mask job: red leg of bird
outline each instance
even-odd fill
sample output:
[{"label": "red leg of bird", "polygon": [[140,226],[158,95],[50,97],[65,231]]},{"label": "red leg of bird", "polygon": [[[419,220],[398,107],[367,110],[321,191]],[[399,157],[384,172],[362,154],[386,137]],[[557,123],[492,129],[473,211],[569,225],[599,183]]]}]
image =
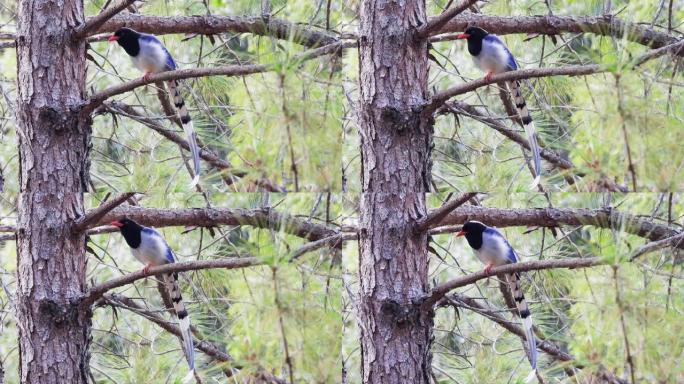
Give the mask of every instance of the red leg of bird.
[{"label": "red leg of bird", "polygon": [[487,71],[484,76],[484,80],[486,81],[490,81],[492,76],[495,73],[491,71]]},{"label": "red leg of bird", "polygon": [[147,263],[147,265],[146,263],[142,270],[144,274],[144,275],[148,275],[149,274],[149,270],[152,265],[151,263]]},{"label": "red leg of bird", "polygon": [[492,274],[491,273],[491,270],[494,265],[493,263],[487,263],[484,268],[483,271],[488,275]]},{"label": "red leg of bird", "polygon": [[142,77],[143,81],[149,81],[149,79],[151,72],[147,71],[145,71]]}]

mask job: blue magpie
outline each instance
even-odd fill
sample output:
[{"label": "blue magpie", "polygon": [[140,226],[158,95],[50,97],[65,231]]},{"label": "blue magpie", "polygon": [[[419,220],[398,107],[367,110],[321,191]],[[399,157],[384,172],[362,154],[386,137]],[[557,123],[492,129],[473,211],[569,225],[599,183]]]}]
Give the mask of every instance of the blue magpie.
[{"label": "blue magpie", "polygon": [[[146,266],[142,269],[146,275],[151,266],[160,266],[166,264],[174,263],[175,259],[174,254],[162,236],[152,228],[142,226],[134,221],[127,218],[111,222],[111,225],[118,227],[135,258]],[[188,377],[194,376],[194,350],[189,317],[182,298],[178,282],[178,272],[163,274],[163,281],[170,298],[173,303],[175,313],[178,319],[183,341],[183,347],[190,370]]]},{"label": "blue magpie", "polygon": [[[477,27],[468,27],[463,34],[456,35],[458,39],[467,39],[468,50],[477,66],[486,72],[484,79],[489,80],[493,74],[498,74],[509,71],[517,70],[518,67],[515,59],[505,45],[497,36]],[[533,157],[535,178],[532,184],[533,189],[539,183],[541,175],[541,164],[540,151],[535,132],[535,128],[532,119],[520,90],[520,82],[516,80],[507,82],[507,86],[512,95],[524,129],[527,135]]]},{"label": "blue magpie", "polygon": [[[173,70],[177,68],[172,56],[160,41],[153,35],[140,33],[128,28],[121,28],[108,38],[109,43],[116,41],[126,52],[131,57],[134,64],[137,68],[144,72],[143,79],[148,79],[150,74]],[[179,90],[178,80],[168,80],[166,84],[173,99],[174,104],[184,130],[188,138],[188,143],[192,154],[194,175],[191,185],[192,188],[199,181],[200,167],[199,149],[192,121]]]},{"label": "blue magpie", "polygon": [[[495,266],[500,266],[517,262],[517,256],[514,250],[500,232],[493,227],[489,227],[478,221],[468,221],[463,226],[461,231],[456,234],[457,237],[464,236],[470,246],[474,251],[479,260],[485,264],[484,270],[487,274],[491,273],[491,268]],[[527,341],[528,357],[534,373],[536,373],[536,363],[537,357],[536,344],[529,309],[522,291],[520,281],[520,274],[518,272],[511,274],[507,274],[505,277],[513,296],[519,314],[522,319],[525,336]]]}]

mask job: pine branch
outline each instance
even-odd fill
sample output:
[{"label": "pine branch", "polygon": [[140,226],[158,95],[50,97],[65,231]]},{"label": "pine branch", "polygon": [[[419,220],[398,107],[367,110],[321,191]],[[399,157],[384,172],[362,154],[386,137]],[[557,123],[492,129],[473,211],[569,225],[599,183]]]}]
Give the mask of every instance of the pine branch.
[{"label": "pine branch", "polygon": [[[571,209],[549,208],[523,208],[509,209],[489,208],[478,206],[461,206],[452,212],[437,225],[442,226],[459,225],[468,220],[478,220],[497,227],[522,226],[557,227],[564,225],[577,226],[593,226],[601,228],[609,228],[624,232],[654,241],[665,239],[679,234],[679,230],[667,225],[659,224],[646,218],[635,216],[610,209]],[[677,243],[676,247],[684,250],[684,244]]]},{"label": "pine branch", "polygon": [[74,30],[73,39],[76,40],[81,39],[88,36],[88,34],[102,26],[103,24],[135,2],[137,0],[121,0],[118,4],[110,8],[104,10],[94,17],[88,18],[86,22]]},{"label": "pine branch", "polygon": [[147,277],[178,272],[182,272],[191,270],[212,269],[234,269],[245,268],[262,264],[264,263],[255,257],[233,257],[213,260],[197,260],[185,262],[180,262],[159,266],[151,267],[148,274],[141,270],[119,277],[113,279],[90,288],[84,295],[80,304],[83,307],[88,307],[104,295],[108,291],[134,282]]},{"label": "pine branch", "polygon": [[109,212],[122,204],[131,197],[135,195],[135,192],[128,192],[120,194],[108,201],[103,203],[98,207],[89,211],[85,215],[75,222],[72,228],[72,233],[79,233],[85,230],[90,225],[97,222]]},{"label": "pine branch", "polygon": [[572,65],[574,66],[543,68],[536,68],[512,71],[496,74],[487,80],[483,78],[455,86],[434,95],[431,102],[425,108],[424,113],[432,113],[449,99],[452,97],[472,91],[484,86],[501,82],[534,78],[546,77],[562,75],[577,76],[593,74],[606,71],[604,67],[597,65]]},{"label": "pine branch", "polygon": [[520,262],[492,268],[490,273],[486,273],[484,270],[453,279],[432,289],[430,293],[422,305],[423,309],[428,309],[430,308],[452,290],[457,288],[475,283],[477,281],[498,275],[535,270],[566,268],[570,269],[591,267],[599,265],[605,265],[607,261],[599,257],[593,257],[589,258],[576,258],[556,260],[538,260],[526,262]]},{"label": "pine branch", "polygon": [[477,195],[477,192],[472,192],[470,193],[463,193],[457,197],[445,203],[439,208],[429,212],[427,216],[417,222],[414,231],[417,234],[423,232],[446,217],[450,212],[464,204],[469,200]]},{"label": "pine branch", "polygon": [[339,38],[337,34],[311,27],[271,17],[266,20],[261,17],[247,16],[243,17],[225,16],[172,16],[168,17],[154,16],[145,16],[134,14],[120,14],[105,23],[92,33],[113,32],[122,27],[128,27],[144,33],[151,33],[157,35],[175,33],[211,35],[225,33],[250,33],[255,35],[272,37],[293,42],[311,48],[320,47],[338,42]]},{"label": "pine branch", "polygon": [[[459,15],[453,18],[442,28],[435,33],[447,33],[460,32],[472,25],[476,25],[488,31],[499,35],[524,33],[531,34],[558,35],[564,33],[590,33],[622,39],[653,48],[659,48],[679,41],[678,37],[667,33],[659,32],[654,28],[648,25],[626,22],[609,15],[596,17],[588,16],[556,16],[552,15],[536,16],[491,16],[480,14],[468,13]],[[679,55],[684,57],[684,52],[679,51]]]},{"label": "pine branch", "polygon": [[445,11],[440,15],[429,20],[430,21],[416,30],[416,37],[422,39],[428,37],[432,33],[439,30],[451,20],[451,19],[460,14],[475,4],[479,0],[462,0],[458,5]]}]

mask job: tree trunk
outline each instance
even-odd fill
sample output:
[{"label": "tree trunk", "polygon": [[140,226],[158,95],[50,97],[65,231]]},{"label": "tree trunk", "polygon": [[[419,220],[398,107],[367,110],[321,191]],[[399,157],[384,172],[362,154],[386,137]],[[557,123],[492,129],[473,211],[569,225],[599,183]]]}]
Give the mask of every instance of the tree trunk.
[{"label": "tree trunk", "polygon": [[83,101],[85,78],[85,43],[70,41],[71,30],[83,21],[83,0],[25,0],[20,2],[17,26],[18,96],[17,108],[20,163],[20,191],[17,238],[18,289],[16,293],[21,383],[86,383],[89,357],[87,349],[90,335],[90,314],[76,308],[85,287],[85,238],[83,234],[71,235],[71,223],[83,212],[83,191],[87,181],[90,138],[90,120],[79,116],[78,107]]},{"label": "tree trunk", "polygon": [[362,3],[360,18],[360,86],[361,92],[359,122],[362,145],[362,186],[360,228],[360,318],[363,382],[368,383],[430,383],[432,313],[423,313],[420,309],[421,298],[427,291],[427,238],[425,234],[413,235],[415,221],[426,214],[425,196],[430,184],[430,154],[432,143],[432,122],[421,118],[421,112],[426,101],[428,64],[426,42],[413,39],[414,29],[425,22],[424,0],[408,0],[401,2],[389,0],[369,0]]}]

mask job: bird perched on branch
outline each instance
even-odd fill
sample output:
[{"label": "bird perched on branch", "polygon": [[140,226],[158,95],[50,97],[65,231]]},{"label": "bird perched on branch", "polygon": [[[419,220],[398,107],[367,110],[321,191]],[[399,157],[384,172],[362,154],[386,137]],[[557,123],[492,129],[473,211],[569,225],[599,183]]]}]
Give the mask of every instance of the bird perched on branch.
[{"label": "bird perched on branch", "polygon": [[[488,275],[493,267],[517,262],[517,256],[514,250],[500,232],[493,227],[489,227],[478,221],[468,221],[463,226],[461,231],[456,234],[457,237],[464,236],[470,246],[474,251],[479,260],[485,264],[484,270]],[[520,279],[520,273],[516,273],[504,275],[515,301],[518,312],[522,321],[527,343],[528,355],[531,366],[533,370],[530,377],[536,374],[536,363],[537,357],[536,344],[530,317],[530,312],[521,288]]]},{"label": "bird perched on branch", "polygon": [[[111,222],[111,225],[118,227],[132,253],[141,263],[145,264],[143,270],[145,274],[149,273],[149,267],[174,263],[175,259],[172,251],[162,236],[152,228],[142,226],[132,220],[126,218]],[[162,275],[165,287],[173,304],[178,321],[182,336],[183,346],[190,371],[186,377],[194,377],[194,350],[189,317],[182,298],[178,282],[178,272]]]},{"label": "bird perched on branch", "polygon": [[[155,36],[141,33],[128,28],[121,28],[108,38],[109,43],[117,42],[126,52],[131,57],[134,64],[137,68],[144,72],[143,79],[147,80],[150,74],[173,70],[177,68],[174,60],[166,48]],[[194,176],[191,184],[191,188],[199,182],[200,166],[199,150],[197,140],[192,121],[179,89],[179,84],[177,80],[168,80],[166,85],[171,96],[183,128],[188,138],[188,142],[192,156]]]},{"label": "bird perched on branch", "polygon": [[[495,34],[490,34],[486,31],[478,27],[468,27],[463,34],[456,35],[458,39],[467,39],[468,50],[477,66],[485,72],[484,80],[489,80],[493,74],[497,74],[518,69],[517,64],[515,59],[502,41]],[[533,158],[535,178],[532,184],[532,188],[536,187],[540,180],[541,174],[541,164],[540,151],[536,137],[535,128],[532,119],[520,90],[520,82],[517,80],[507,81],[507,86],[511,94],[524,129],[527,135]]]}]

